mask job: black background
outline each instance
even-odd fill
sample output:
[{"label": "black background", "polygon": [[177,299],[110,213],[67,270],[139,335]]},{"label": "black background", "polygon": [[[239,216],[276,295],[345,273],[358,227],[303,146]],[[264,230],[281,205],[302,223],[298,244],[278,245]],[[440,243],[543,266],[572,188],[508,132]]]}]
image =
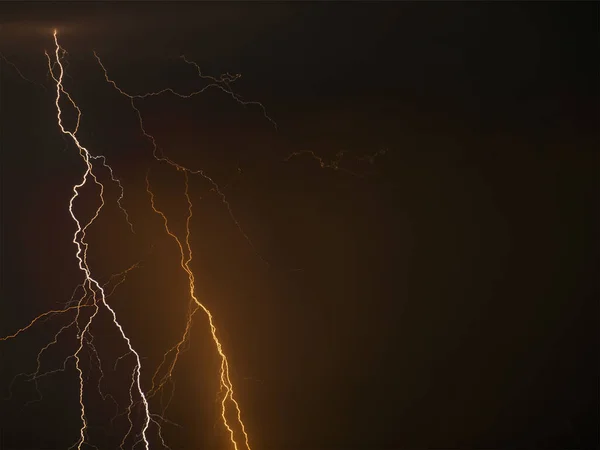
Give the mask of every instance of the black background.
[{"label": "black background", "polygon": [[[2,283],[0,335],[12,334],[35,316],[66,301],[80,279],[71,240],[74,227],[66,207],[84,168],[74,147],[59,132],[44,50],[53,50],[52,29],[58,27],[61,46],[68,50],[66,86],[84,112],[80,140],[92,153],[105,155],[125,187],[125,203],[137,232],[132,236],[114,203],[118,192],[107,182],[107,206],[89,234],[91,267],[101,281],[142,258],[143,262],[110,299],[144,362],[144,387],[163,354],[180,337],[187,303],[186,282],[174,243],[165,235],[143,189],[147,168],[158,202],[181,233],[185,214],[182,175],[154,161],[127,100],[106,84],[91,51],[96,49],[116,83],[129,92],[155,91],[170,86],[187,93],[200,86],[193,70],[177,58],[182,54],[197,62],[206,74],[242,73],[234,88],[247,100],[260,100],[279,127],[275,130],[256,106],[242,107],[215,90],[185,101],[169,95],[138,102],[148,129],[171,158],[193,168],[204,168],[223,187],[236,217],[256,248],[252,250],[206,181],[191,179],[193,264],[199,294],[214,313],[232,368],[232,378],[254,449],[598,448],[598,243],[597,239],[598,5],[594,3],[310,3],[37,3],[0,5],[0,50],[31,82],[21,79],[13,66],[2,59],[0,89],[2,188]],[[0,403],[0,429],[5,449],[62,449],[78,440],[77,376],[71,360],[65,372],[39,380],[43,401],[23,406],[37,397],[34,384],[16,380],[10,399]],[[167,416],[184,428],[163,425],[172,449],[228,448],[217,418],[217,361],[204,317],[196,316],[191,345],[177,368],[175,398]],[[46,321],[13,341],[0,342],[0,392],[4,398],[16,373],[34,371],[36,353],[68,319]],[[105,315],[93,330],[108,373],[105,387],[126,404],[127,364],[110,372],[123,347]],[[118,447],[127,422],[107,428],[115,407],[89,389],[90,441],[101,449]],[[76,344],[72,334],[43,358],[43,370],[57,369]],[[329,161],[343,150],[341,166],[359,176],[323,167],[306,155],[284,160],[297,151],[311,151]],[[96,205],[91,189],[76,206],[84,218]],[[359,158],[385,149],[371,164]]]}]

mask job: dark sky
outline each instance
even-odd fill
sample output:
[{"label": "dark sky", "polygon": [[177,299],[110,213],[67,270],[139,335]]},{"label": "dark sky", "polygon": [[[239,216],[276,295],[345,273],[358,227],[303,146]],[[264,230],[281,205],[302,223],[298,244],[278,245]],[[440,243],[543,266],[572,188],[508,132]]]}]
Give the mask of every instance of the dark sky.
[{"label": "dark sky", "polygon": [[[100,281],[142,259],[110,300],[143,360],[145,387],[163,352],[178,340],[189,299],[176,248],[151,210],[143,181],[148,168],[156,195],[178,232],[184,230],[185,206],[182,175],[154,161],[127,100],[106,83],[91,51],[98,51],[111,75],[124,90],[140,93],[170,86],[189,93],[200,85],[195,73],[178,58],[184,53],[208,74],[242,73],[233,90],[248,100],[260,100],[278,125],[277,131],[256,106],[242,107],[217,90],[186,100],[168,96],[138,102],[148,128],[169,157],[187,166],[205,169],[222,186],[237,219],[257,250],[252,250],[207,182],[191,177],[193,263],[198,293],[212,310],[231,364],[234,385],[254,450],[469,448],[598,448],[598,238],[598,3],[427,2],[149,3],[33,2],[0,4],[0,51],[31,81],[25,81],[5,59],[0,62],[0,119],[2,242],[0,336],[10,334],[41,313],[65,303],[80,280],[71,239],[75,229],[66,207],[84,168],[74,146],[60,135],[44,50],[53,50],[52,29],[58,27],[61,46],[68,50],[66,86],[84,112],[80,138],[92,153],[105,155],[125,187],[124,202],[137,233],[132,235],[114,203],[118,191],[107,182],[107,207],[89,232],[91,268]],[[79,431],[76,373],[71,360],[64,371],[38,382],[43,401],[24,406],[36,397],[35,384],[17,379],[9,400],[0,402],[0,449],[64,449],[76,441]],[[163,425],[171,449],[228,449],[216,406],[218,362],[203,315],[195,317],[190,347],[177,366],[175,397],[167,416],[179,426]],[[15,374],[35,371],[37,353],[68,320],[65,316],[42,323],[17,339],[0,343],[0,397],[7,397]],[[94,332],[107,374],[104,387],[126,405],[127,367],[111,368],[123,349],[105,313]],[[90,441],[101,450],[117,448],[127,424],[121,419],[109,428],[115,405],[102,399],[89,388]],[[75,347],[74,334],[43,356],[43,370],[55,370]],[[289,154],[308,150],[330,161],[343,151],[342,170],[323,168],[307,155],[284,161]],[[78,206],[83,218],[95,208],[94,191],[88,190]],[[387,149],[371,163],[360,158]],[[97,383],[99,372],[90,370],[90,383]],[[152,432],[153,448],[161,448]]]}]

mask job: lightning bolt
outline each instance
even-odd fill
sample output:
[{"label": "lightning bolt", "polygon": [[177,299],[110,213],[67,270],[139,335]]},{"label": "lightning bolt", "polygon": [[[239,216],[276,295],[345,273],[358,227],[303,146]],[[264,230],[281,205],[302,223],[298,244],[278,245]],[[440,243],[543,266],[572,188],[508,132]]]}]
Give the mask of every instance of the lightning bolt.
[{"label": "lightning bolt", "polygon": [[188,172],[183,171],[185,182],[185,189],[184,193],[188,207],[188,214],[186,220],[185,248],[175,233],[170,229],[167,216],[155,205],[155,196],[151,189],[148,173],[146,177],[146,186],[154,212],[162,217],[167,234],[173,238],[179,248],[181,258],[180,263],[182,268],[188,275],[190,297],[196,306],[190,311],[183,336],[175,348],[175,356],[168,370],[167,374],[162,380],[159,386],[151,390],[152,393],[160,389],[166,380],[170,378],[180,353],[181,346],[187,339],[190,329],[193,316],[198,309],[202,309],[208,320],[213,341],[221,360],[220,373],[220,388],[225,391],[221,401],[221,415],[224,425],[229,433],[231,441],[235,450],[239,448],[235,433],[227,419],[228,407],[228,400],[235,409],[237,420],[243,435],[246,448],[250,450],[248,439],[244,424],[241,418],[241,413],[239,405],[234,397],[233,387],[229,373],[229,363],[218,336],[213,316],[208,308],[197,299],[195,292],[195,278],[190,266],[193,255],[190,243],[190,221],[192,217],[192,204],[189,194]]},{"label": "lightning bolt", "polygon": [[[184,175],[185,187],[184,194],[188,207],[186,223],[185,237],[180,239],[170,228],[168,219],[164,212],[156,206],[155,197],[150,185],[148,173],[146,177],[146,187],[153,211],[162,217],[166,233],[176,242],[180,252],[180,265],[187,275],[189,284],[190,305],[184,330],[179,341],[164,354],[162,362],[155,371],[152,381],[152,387],[147,394],[149,399],[163,390],[167,382],[172,382],[172,376],[184,346],[188,341],[194,315],[200,309],[204,312],[208,320],[212,338],[221,361],[219,377],[221,397],[221,416],[223,424],[228,432],[234,450],[239,450],[241,443],[238,436],[240,430],[245,447],[250,450],[249,438],[241,414],[240,407],[234,396],[234,391],[229,371],[229,363],[218,336],[213,315],[204,303],[200,302],[195,293],[195,278],[190,266],[193,257],[190,241],[190,223],[192,216],[192,203],[189,193],[189,174],[196,174],[208,181],[225,206],[231,218],[242,235],[262,261],[269,264],[258,252],[250,239],[234,215],[230,204],[219,185],[202,169],[190,169],[167,157],[157,143],[155,138],[145,129],[142,114],[134,101],[169,93],[186,100],[211,88],[216,88],[227,94],[242,106],[257,105],[262,111],[264,116],[276,127],[276,123],[268,116],[262,103],[243,101],[240,96],[232,91],[230,84],[239,78],[239,74],[235,75],[225,74],[218,78],[202,74],[198,64],[182,56],[183,61],[195,67],[200,78],[210,82],[199,90],[185,95],[169,87],[155,92],[140,94],[130,94],[123,90],[109,76],[106,68],[98,54],[94,51],[94,55],[103,72],[106,82],[112,85],[120,94],[129,99],[130,104],[136,115],[143,136],[151,143],[153,155],[157,161],[168,164]],[[163,415],[173,396],[173,389],[162,411]],[[236,426],[232,425],[228,417],[231,413],[235,416]],[[160,373],[166,367],[165,372],[161,378]]]},{"label": "lightning bolt", "polygon": [[[102,306],[110,312],[113,322],[127,346],[130,353],[134,355],[136,361],[132,374],[132,382],[130,390],[130,399],[133,404],[132,390],[135,386],[144,406],[144,422],[141,434],[145,449],[149,448],[147,433],[151,420],[148,402],[141,386],[141,360],[117,319],[116,313],[106,301],[106,294],[103,288],[93,276],[87,261],[88,244],[85,239],[87,229],[91,226],[98,216],[105,203],[104,196],[104,186],[99,180],[94,171],[92,160],[96,159],[90,153],[80,142],[77,137],[77,133],[82,115],[81,111],[63,85],[64,69],[61,58],[61,48],[59,44],[56,29],[53,34],[55,46],[54,62],[49,54],[45,52],[51,76],[56,85],[56,96],[55,103],[57,111],[57,122],[62,134],[69,136],[77,148],[86,168],[80,183],[73,186],[73,194],[69,202],[69,212],[76,225],[76,229],[72,241],[76,247],[76,256],[79,268],[84,273],[84,288],[92,293],[93,299],[93,312],[87,319],[82,330],[79,324],[79,319],[81,300],[78,304],[76,321],[78,333],[79,345],[74,355],[76,369],[79,375],[79,395],[81,426],[79,439],[74,445],[80,450],[85,443],[88,425],[84,397],[84,379],[81,364],[80,354],[85,344],[86,335],[90,333],[90,328],[94,319]],[[92,218],[83,225],[73,210],[74,201],[78,198],[80,189],[87,184],[90,178],[100,190],[99,195],[100,204],[97,208]],[[63,112],[60,105],[61,95],[66,96],[77,113],[76,125],[72,131],[65,128],[62,119]],[[101,158],[103,166],[108,167],[105,158]],[[55,73],[53,63],[58,67],[58,77]],[[114,179],[112,169],[110,169],[111,179]]]}]

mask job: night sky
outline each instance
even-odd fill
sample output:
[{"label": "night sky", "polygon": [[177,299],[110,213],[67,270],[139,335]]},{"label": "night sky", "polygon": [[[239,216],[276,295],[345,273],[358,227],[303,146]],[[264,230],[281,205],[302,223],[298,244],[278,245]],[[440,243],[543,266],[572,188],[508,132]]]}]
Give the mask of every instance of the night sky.
[{"label": "night sky", "polygon": [[[85,171],[75,146],[58,130],[54,91],[43,50],[54,51],[53,27],[67,52],[65,85],[83,112],[79,139],[94,154],[104,154],[125,188],[123,203],[137,232],[132,235],[115,202],[119,192],[105,176],[107,205],[89,231],[89,263],[100,282],[140,261],[109,299],[143,361],[142,385],[149,388],[152,371],[182,333],[189,296],[177,248],[150,207],[144,179],[148,170],[156,200],[179,234],[184,232],[186,210],[183,174],[154,160],[127,99],[106,83],[92,52],[97,51],[112,78],[127,92],[140,93],[171,87],[189,93],[204,84],[179,55],[195,60],[206,75],[243,74],[231,87],[246,100],[262,102],[277,128],[254,105],[242,106],[216,89],[186,100],[167,94],[137,102],[147,127],[170,158],[192,168],[205,170],[221,187],[252,248],[206,180],[191,176],[193,269],[199,297],[211,308],[230,362],[232,379],[253,450],[382,450],[438,448],[599,448],[598,238],[599,8],[597,3],[320,2],[158,3],[1,3],[0,9],[0,67],[1,261],[0,336],[10,335],[41,313],[64,305],[82,278],[75,259],[74,224],[67,209],[73,186]],[[0,449],[66,449],[79,438],[78,380],[72,359],[64,371],[38,380],[39,402],[35,384],[14,376],[35,371],[37,353],[70,318],[61,316],[36,324],[30,331],[0,345]],[[203,314],[195,315],[190,345],[176,368],[174,398],[162,430],[171,449],[231,449],[218,415],[218,360]],[[123,417],[109,424],[117,409],[95,391],[99,373],[84,354],[89,373],[89,442],[101,450],[117,448],[128,426]],[[131,362],[112,368],[124,348],[104,311],[93,330],[106,375],[103,386],[125,408]],[[78,344],[73,329],[42,357],[42,372],[57,369]],[[98,205],[93,189],[86,189],[75,207],[86,218]],[[288,159],[293,152],[311,152],[330,163],[343,151],[338,170],[323,167],[307,153]],[[150,432],[152,448],[161,449],[155,431]],[[73,126],[72,110],[64,119]]]}]

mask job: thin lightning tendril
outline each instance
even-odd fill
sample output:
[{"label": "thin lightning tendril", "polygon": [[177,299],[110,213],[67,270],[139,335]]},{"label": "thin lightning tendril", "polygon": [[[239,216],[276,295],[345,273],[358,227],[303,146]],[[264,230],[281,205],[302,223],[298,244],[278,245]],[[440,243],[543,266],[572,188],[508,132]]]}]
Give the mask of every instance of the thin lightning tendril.
[{"label": "thin lightning tendril", "polygon": [[[27,381],[34,382],[36,390],[38,395],[36,399],[28,401],[23,407],[24,408],[31,404],[41,400],[43,398],[38,385],[38,380],[45,377],[56,373],[65,371],[67,362],[75,356],[70,354],[63,362],[62,368],[50,370],[41,373],[42,359],[43,354],[51,347],[57,344],[59,337],[66,331],[76,324],[77,316],[70,322],[60,328],[55,334],[53,339],[41,348],[37,355],[36,360],[37,364],[34,372],[17,374],[13,379],[9,388],[9,399],[12,395],[12,387],[18,378],[24,377]],[[43,313],[31,320],[29,324],[13,333],[0,338],[0,341],[6,341],[15,338],[24,332],[29,330],[35,324],[41,322],[45,322],[56,316],[61,316],[71,311],[92,306],[86,302],[90,295],[85,289],[83,283],[76,287],[70,299],[66,304],[64,308],[59,310],[50,310]],[[123,271],[119,273],[111,275],[103,287],[107,287],[113,280],[117,280],[113,285],[109,293],[105,294],[107,298],[111,296],[117,287],[124,282],[128,273],[139,266],[139,262],[132,265]],[[84,288],[84,294],[79,300],[74,300],[74,297],[79,288]],[[109,394],[105,395],[100,392],[103,398],[113,397]],[[101,370],[102,374],[101,378],[105,375]]]},{"label": "thin lightning tendril", "polygon": [[98,54],[94,50],[94,55],[103,71],[105,79],[111,85],[122,95],[130,100],[130,104],[137,117],[141,132],[146,139],[151,143],[153,151],[153,156],[157,161],[166,163],[178,170],[199,175],[207,181],[212,186],[212,190],[217,194],[226,208],[231,219],[248,244],[256,255],[270,268],[270,263],[264,259],[233,213],[232,207],[219,185],[203,169],[190,169],[174,161],[166,156],[156,141],[155,137],[146,131],[141,112],[135,103],[136,99],[145,99],[151,97],[158,96],[165,93],[170,93],[181,98],[187,99],[200,94],[211,88],[216,88],[231,96],[235,101],[242,105],[258,105],[261,109],[265,117],[276,127],[276,123],[266,114],[266,110],[262,103],[253,101],[251,102],[244,101],[229,88],[229,83],[238,79],[240,75],[233,76],[228,74],[222,76],[218,79],[214,77],[202,74],[198,65],[182,56],[183,60],[196,68],[200,78],[210,80],[211,83],[198,90],[188,94],[182,94],[170,88],[165,88],[156,92],[152,92],[143,94],[129,94],[118,86],[115,81],[110,78],[107,70]]},{"label": "thin lightning tendril", "polygon": [[6,64],[10,65],[15,71],[19,76],[21,78],[25,81],[32,84],[36,85],[40,87],[45,91],[47,90],[45,86],[42,84],[32,80],[26,77],[17,66],[4,55],[5,54],[0,53],[0,59],[4,60]]},{"label": "thin lightning tendril", "polygon": [[[364,178],[364,175],[356,173],[342,166],[341,165],[342,161],[346,152],[342,151],[336,152],[336,158],[328,161],[311,150],[303,150],[301,151],[293,152],[286,157],[283,161],[287,162],[294,158],[306,155],[317,161],[321,169],[330,169],[336,171],[341,171],[353,176],[360,178]],[[372,165],[373,165],[377,157],[383,155],[387,152],[387,149],[381,149],[373,153],[355,158],[360,161],[365,161]]]}]

